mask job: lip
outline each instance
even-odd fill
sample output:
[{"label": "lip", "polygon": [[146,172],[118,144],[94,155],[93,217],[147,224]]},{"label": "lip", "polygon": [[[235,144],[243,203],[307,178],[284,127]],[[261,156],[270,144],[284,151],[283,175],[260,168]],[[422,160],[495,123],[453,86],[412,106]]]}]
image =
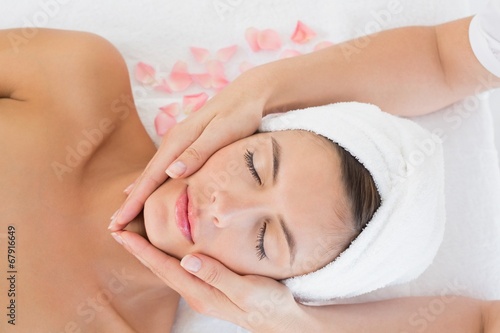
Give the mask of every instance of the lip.
[{"label": "lip", "polygon": [[176,223],[181,233],[188,241],[193,242],[191,231],[191,225],[188,212],[189,210],[189,200],[187,192],[187,186],[176,201],[175,209]]},{"label": "lip", "polygon": [[189,221],[191,237],[191,239],[195,244],[195,239],[197,224],[197,216],[196,211],[194,205],[195,201],[192,201],[192,198],[190,194],[189,187],[189,185],[186,189],[186,193],[188,198],[187,213],[188,221]]}]

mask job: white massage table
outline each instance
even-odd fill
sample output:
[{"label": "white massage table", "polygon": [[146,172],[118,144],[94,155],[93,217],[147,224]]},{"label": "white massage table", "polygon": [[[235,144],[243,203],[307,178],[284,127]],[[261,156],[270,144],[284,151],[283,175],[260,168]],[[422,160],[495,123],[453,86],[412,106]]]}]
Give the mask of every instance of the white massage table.
[{"label": "white massage table", "polygon": [[[357,1],[327,0],[282,0],[275,1],[257,0],[191,0],[103,1],[35,0],[11,1],[1,0],[0,28],[34,26],[89,31],[99,34],[113,42],[123,54],[129,67],[134,93],[142,121],[153,139],[158,143],[159,137],[155,131],[154,120],[162,106],[182,101],[183,96],[202,93],[212,96],[216,90],[194,85],[183,91],[169,93],[159,91],[137,81],[134,74],[138,61],[154,66],[159,77],[168,75],[178,60],[186,62],[190,72],[203,72],[205,67],[196,61],[189,48],[193,46],[208,49],[212,58],[216,56],[216,50],[235,44],[238,50],[225,65],[227,78],[232,81],[239,73],[239,65],[245,61],[257,64],[277,59],[283,50],[289,49],[310,52],[317,43],[328,40],[335,43],[364,34],[381,23],[384,29],[407,25],[428,25],[455,19],[472,13],[466,0],[361,0]],[[492,120],[488,106],[487,93],[452,106],[437,113],[414,119],[430,130],[442,130],[447,137],[444,141],[447,221],[445,237],[435,261],[420,278],[408,284],[380,290],[351,301],[359,301],[411,295],[435,295],[438,301],[441,294],[459,294],[485,299],[500,299],[500,176],[498,158],[494,143]],[[233,324],[195,314],[185,303],[181,302],[173,332],[244,332]],[[283,45],[280,51],[252,52],[244,37],[245,30],[250,27],[261,29],[272,28],[280,34]],[[289,39],[299,19],[318,33],[313,42],[298,46]],[[185,115],[181,112],[176,119],[181,120]],[[500,106],[494,111],[500,115]]]}]

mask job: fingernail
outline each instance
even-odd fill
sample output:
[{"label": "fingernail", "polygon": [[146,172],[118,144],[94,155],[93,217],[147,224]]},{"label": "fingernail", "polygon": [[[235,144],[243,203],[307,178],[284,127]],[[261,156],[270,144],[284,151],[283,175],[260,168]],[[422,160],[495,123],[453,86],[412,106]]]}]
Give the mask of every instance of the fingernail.
[{"label": "fingernail", "polygon": [[110,230],[114,227],[116,223],[116,219],[119,212],[119,210],[117,210],[111,217],[111,221],[108,227],[108,230]]},{"label": "fingernail", "polygon": [[111,217],[110,220],[113,221],[116,217],[118,213],[119,209],[115,211]]},{"label": "fingernail", "polygon": [[130,193],[133,188],[135,184],[135,182],[131,184],[125,188],[123,192],[128,195],[129,193],[130,195]]},{"label": "fingernail", "polygon": [[180,176],[185,172],[187,168],[185,164],[184,163],[180,161],[176,161],[176,162],[172,164],[167,168],[166,173],[167,173],[169,177],[176,178]]},{"label": "fingernail", "polygon": [[124,244],[123,238],[118,234],[114,232],[110,234],[112,235],[112,237],[121,245],[123,246]]},{"label": "fingernail", "polygon": [[199,271],[201,267],[202,263],[200,259],[192,255],[186,255],[181,261],[181,266],[187,270],[193,273],[195,273]]}]

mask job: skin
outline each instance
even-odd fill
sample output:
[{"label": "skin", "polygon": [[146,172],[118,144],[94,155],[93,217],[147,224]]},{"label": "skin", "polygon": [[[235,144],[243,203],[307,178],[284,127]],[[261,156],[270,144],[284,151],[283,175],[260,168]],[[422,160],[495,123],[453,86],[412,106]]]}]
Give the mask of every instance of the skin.
[{"label": "skin", "polygon": [[[398,28],[368,36],[369,44],[363,37],[308,54],[273,62],[256,67],[244,73],[205,105],[202,113],[195,114],[189,121],[178,124],[167,133],[158,151],[146,169],[136,181],[130,195],[110,225],[111,230],[116,231],[122,228],[142,210],[145,200],[168,176],[176,178],[188,176],[197,170],[218,149],[255,132],[263,115],[312,106],[345,101],[357,101],[375,104],[388,113],[409,117],[431,113],[473,94],[499,87],[500,82],[481,65],[474,55],[468,39],[470,17],[435,26]],[[365,45],[361,49],[356,45]],[[343,84],[331,84],[339,81]]]},{"label": "skin", "polygon": [[[214,151],[254,132],[263,115],[303,107],[352,100],[376,104],[389,113],[402,116],[415,116],[433,112],[471,95],[498,87],[500,79],[489,73],[477,60],[470,46],[468,30],[471,17],[434,26],[399,28],[368,36],[369,44],[365,37],[346,42],[320,51],[263,65],[247,71],[207,103],[203,111],[170,129],[157,153],[131,189],[127,198],[110,225],[111,231],[119,231],[140,211],[149,195],[168,177],[187,177],[198,169]],[[181,262],[187,270],[190,261],[199,260],[191,275],[178,267],[177,259],[167,256],[133,233],[119,232],[126,248],[186,299],[193,308],[204,314],[216,316],[239,324],[251,330],[262,332],[274,332],[331,331],[340,324],[347,333],[353,327],[356,332],[362,329],[383,332],[395,331],[398,324],[403,331],[412,310],[429,303],[432,298],[393,300],[358,306],[334,306],[307,308],[296,302],[279,285],[268,279],[246,277],[236,274],[211,258],[198,254],[185,257]],[[440,316],[435,320],[442,325],[430,327],[428,332],[443,332],[442,327],[454,332],[493,332],[499,328],[499,303],[478,302],[460,298],[448,316]],[[270,292],[279,290],[284,300],[258,324],[248,321],[252,314],[261,311],[259,305],[270,301]],[[453,321],[453,314],[460,312],[461,321]],[[351,313],[354,317],[338,317],[338,313]],[[362,311],[364,320],[358,321],[358,311]]]},{"label": "skin", "polygon": [[[0,31],[0,124],[0,152],[2,159],[0,166],[0,199],[2,203],[0,224],[2,260],[0,266],[3,273],[8,271],[6,236],[10,226],[15,228],[15,253],[16,259],[15,298],[9,297],[4,288],[0,294],[0,304],[7,305],[14,298],[16,303],[16,325],[8,324],[5,314],[0,322],[0,332],[142,332],[164,332],[172,325],[179,296],[117,244],[106,231],[109,214],[123,202],[124,196],[117,195],[125,185],[138,176],[156,150],[141,124],[132,102],[127,70],[121,56],[109,43],[95,36],[83,33],[42,30],[16,53],[6,35],[20,31]],[[69,148],[77,149],[83,143],[87,149],[67,162]],[[131,223],[129,230],[140,231],[140,218]],[[91,140],[84,133],[85,129],[94,136]]]},{"label": "skin", "polygon": [[[25,170],[10,163],[3,165],[1,182],[10,186],[2,187],[1,199],[17,208],[27,202],[36,203],[33,208],[22,210],[5,210],[4,215],[27,226],[33,223],[32,228],[21,229],[27,240],[18,242],[19,251],[34,257],[33,262],[19,266],[35,282],[48,284],[52,288],[41,290],[35,284],[31,285],[26,280],[22,283],[27,286],[23,296],[19,296],[28,312],[34,315],[30,320],[23,323],[25,331],[52,329],[62,330],[68,319],[75,316],[71,310],[76,308],[81,300],[91,294],[98,294],[106,285],[101,282],[112,278],[109,267],[121,268],[122,261],[118,255],[112,263],[89,260],[93,254],[109,254],[117,249],[104,239],[95,236],[99,226],[90,227],[90,220],[98,222],[105,213],[109,213],[109,207],[100,207],[106,197],[95,193],[109,193],[131,181],[139,172],[130,172],[129,166],[143,167],[144,163],[129,157],[131,151],[147,160],[151,151],[138,148],[128,135],[122,135],[130,147],[125,150],[115,143],[121,140],[111,139],[98,145],[91,153],[93,163],[84,163],[74,169],[68,181],[56,188],[48,176],[47,164],[57,158],[65,158],[64,154],[57,156],[41,149],[22,150],[10,149],[10,145],[2,146],[2,154],[10,161],[20,161]],[[190,260],[201,259],[201,266],[190,275],[179,267],[177,260],[167,256],[160,256],[161,252],[150,246],[145,239],[130,231],[122,231],[122,243],[134,253],[157,275],[166,283],[182,293],[194,308],[202,313],[223,317],[250,329],[261,332],[324,331],[338,330],[357,332],[364,329],[383,332],[405,330],[408,317],[412,312],[433,300],[428,298],[405,299],[348,306],[334,306],[318,308],[307,308],[296,303],[284,287],[275,281],[262,277],[237,275],[216,261],[200,254],[182,259],[186,269]],[[18,60],[34,59],[29,53],[21,56],[5,50],[10,48],[3,37],[1,61],[9,66],[0,66],[0,75],[3,79],[0,88],[1,132],[6,138],[5,142],[18,142],[20,147],[30,146],[26,139],[14,130],[18,124],[54,144],[59,143],[61,138],[53,133],[60,131],[67,132],[69,143],[73,145],[78,143],[73,134],[80,133],[84,124],[95,125],[94,120],[113,115],[102,112],[109,109],[110,102],[120,97],[116,92],[110,95],[103,93],[96,95],[87,95],[97,86],[103,92],[109,92],[106,87],[117,88],[119,93],[129,90],[115,84],[113,75],[103,76],[112,80],[107,82],[94,73],[102,73],[103,67],[95,66],[112,53],[109,48],[103,48],[107,52],[95,52],[102,49],[92,42],[82,47],[71,43],[76,40],[80,42],[86,38],[70,36],[64,40],[50,40],[51,48],[39,47],[41,51],[29,65]],[[387,34],[381,33],[358,58],[354,65],[366,72],[362,65],[365,53],[370,61],[380,62],[376,68],[389,79],[391,67],[397,69],[396,61],[415,61],[409,70],[392,72],[397,76],[404,72],[410,82],[413,74],[428,80],[428,76],[439,78],[431,84],[433,89],[424,90],[425,101],[436,100],[440,103],[425,106],[430,108],[459,99],[473,92],[478,79],[487,73],[477,62],[471,61],[471,51],[465,46],[466,21],[458,21],[439,28],[424,28],[410,29],[400,34],[401,30]],[[159,288],[146,294],[140,289],[121,294],[99,311],[99,315],[93,320],[89,330],[106,327],[106,330],[128,332],[140,321],[144,326],[144,314],[149,316],[151,325],[170,318],[165,312],[170,308],[161,306],[161,301],[171,304],[168,299],[171,295],[161,293]],[[441,316],[434,318],[435,322],[429,331],[442,332],[444,327],[455,332],[493,332],[498,329],[498,303],[459,299]],[[60,258],[61,249],[73,249],[82,259],[81,263],[76,262],[70,269],[72,285],[65,288],[57,288],[65,282],[63,273],[44,280],[42,271],[52,272],[60,270],[56,259]],[[127,204],[137,210],[141,210],[146,197],[164,180],[149,169],[148,177],[142,176],[140,184],[147,184],[135,188]],[[58,228],[70,219],[64,232],[70,233],[79,241],[66,242],[64,246],[43,247],[34,240],[42,234],[56,243],[65,241],[49,230]],[[167,157],[160,158],[165,161],[154,167],[160,170],[180,155],[181,151],[190,146],[201,134],[188,131],[179,140],[182,144]],[[203,149],[203,140],[189,150],[183,157],[191,156],[194,165],[201,165],[210,154],[210,149]],[[415,40],[428,46],[424,51],[433,61],[424,66],[411,56],[420,54],[403,42]],[[145,135],[138,125],[139,121],[119,122],[111,116],[117,132],[129,134],[128,127],[136,135]],[[99,61],[66,67],[63,61],[82,54],[88,55],[82,59],[99,59]],[[341,55],[338,48],[330,48],[331,53],[322,52],[322,58],[329,69],[340,66],[330,66],[332,60]],[[99,265],[101,275],[94,285],[89,283],[94,276],[84,274],[91,265]],[[151,302],[153,298],[159,300],[149,311],[129,313],[137,305],[147,306],[140,300]],[[47,62],[60,47],[69,45],[64,57],[53,63]],[[63,103],[58,100],[56,104],[45,92],[62,90],[61,98],[72,96]],[[37,181],[47,184],[51,190],[37,196],[39,192],[32,190]],[[110,171],[123,175],[114,184],[104,182]],[[320,83],[322,78],[331,82],[333,73],[324,69],[318,69]],[[109,167],[94,156],[114,154],[115,162],[109,161]],[[78,198],[73,205],[63,206],[53,205],[61,200],[66,201],[71,197],[68,193]],[[208,112],[203,122],[202,131],[214,120],[221,119]],[[102,182],[102,189],[93,181],[83,181],[77,176],[83,173]],[[263,314],[265,320],[259,325],[249,320],[255,312]],[[37,210],[41,206],[47,209],[46,202],[54,206],[57,213],[50,214]],[[143,271],[145,284],[149,287],[156,286],[147,271]],[[138,214],[128,211],[129,219],[123,214],[121,224],[128,224]],[[96,213],[82,223],[82,214],[87,208]],[[369,83],[378,75],[368,76],[365,81],[371,87],[388,87],[384,85]],[[74,77],[88,78],[87,84],[74,85]],[[43,34],[26,45],[27,49],[35,47]],[[232,130],[233,135],[252,132],[251,127],[244,130]],[[57,77],[47,77],[46,73],[54,73],[49,68],[61,70]],[[217,144],[233,142],[233,137],[216,140]],[[21,197],[7,190],[13,188],[28,195]],[[304,78],[299,62],[293,72]],[[42,264],[47,253],[56,254],[49,262]],[[262,310],[259,306],[273,301],[271,309]],[[240,110],[250,110],[249,105],[257,105],[241,99],[245,107]],[[203,118],[199,117],[182,125],[188,127]],[[45,230],[33,221],[42,221],[49,226]],[[240,84],[247,88],[252,86],[250,80]],[[183,127],[177,127],[169,135],[180,132]],[[61,306],[60,299],[69,300],[65,307]],[[52,82],[64,82],[59,87],[51,86]],[[46,124],[42,129],[36,129],[36,123]],[[203,139],[207,140],[215,135],[203,134]],[[332,78],[343,79],[341,71]],[[299,80],[287,81],[291,78],[283,75],[287,82],[303,82]],[[247,123],[254,124],[257,116],[247,116],[254,121]],[[349,80],[344,80],[342,86],[349,87]],[[152,188],[148,195],[143,194],[147,187]],[[402,52],[407,49],[406,58],[396,51]],[[289,89],[296,97],[299,90]],[[401,87],[401,82],[393,82],[393,86]],[[284,70],[282,61],[276,68]],[[456,312],[461,320],[453,320]],[[422,50],[422,45],[415,45],[415,49]],[[307,63],[302,57],[295,61]],[[154,332],[156,328],[152,327],[146,331]],[[351,87],[366,88],[358,84]],[[389,72],[383,71],[385,63]],[[109,63],[117,63],[114,57]],[[46,172],[38,174],[44,167]],[[31,113],[21,111],[37,110]],[[211,106],[217,110],[215,102]],[[57,219],[58,213],[64,217]],[[364,320],[359,320],[361,312]],[[212,124],[210,129],[218,128]],[[75,74],[71,78],[67,73]],[[50,112],[59,110],[59,114]],[[434,92],[436,99],[431,98]],[[128,319],[126,324],[122,318]],[[92,159],[87,157],[86,162]]]},{"label": "skin", "polygon": [[[156,150],[138,118],[131,95],[128,74],[123,60],[114,47],[99,37],[84,33],[43,30],[20,50],[11,47],[7,38],[20,31],[0,31],[0,75],[6,78],[0,90],[0,151],[4,160],[0,167],[0,199],[2,204],[1,232],[16,229],[16,326],[1,320],[1,331],[79,331],[164,332],[173,324],[179,295],[114,242],[105,228],[107,217],[125,199],[115,194],[142,171]],[[349,221],[337,155],[330,142],[311,133],[298,131],[258,134],[229,145],[213,155],[199,172],[186,179],[170,180],[157,189],[145,204],[144,216],[138,215],[126,229],[147,237],[160,249],[180,258],[193,251],[212,256],[241,274],[255,274],[280,279],[314,270],[328,263],[345,247],[350,235]],[[184,238],[176,224],[175,206],[180,194],[188,189],[194,243]],[[292,266],[286,239],[280,226],[279,217],[284,220],[295,240],[294,262]],[[255,246],[264,221],[266,225],[263,241],[266,257],[258,258]],[[325,229],[330,233],[323,246],[318,249],[318,239],[325,236]],[[13,298],[2,292],[0,302],[7,305]],[[279,157],[273,155],[273,139],[279,146]],[[252,163],[245,159],[246,151],[253,153]],[[274,162],[279,164],[274,181]],[[5,259],[1,269],[10,270]],[[249,164],[253,164],[256,174],[251,173]]]},{"label": "skin", "polygon": [[[191,252],[203,253],[217,259],[227,267],[240,274],[255,274],[280,279],[303,274],[324,266],[340,253],[349,237],[352,229],[339,168],[339,158],[330,143],[308,132],[285,131],[258,134],[236,142],[216,152],[197,173],[188,178],[171,180],[159,187],[147,200],[144,211],[146,231],[152,244],[163,251],[180,258]],[[176,224],[175,204],[178,197],[187,189],[189,198],[192,241],[184,238]],[[275,181],[273,174],[273,140],[280,147],[277,162],[278,167]],[[286,226],[294,243],[294,250],[292,255],[285,235],[280,225],[280,218]],[[247,151],[252,152],[256,176],[252,174],[244,157]],[[259,235],[264,225],[263,243],[264,253],[256,251]],[[323,239],[324,248],[319,243],[319,239]]]}]

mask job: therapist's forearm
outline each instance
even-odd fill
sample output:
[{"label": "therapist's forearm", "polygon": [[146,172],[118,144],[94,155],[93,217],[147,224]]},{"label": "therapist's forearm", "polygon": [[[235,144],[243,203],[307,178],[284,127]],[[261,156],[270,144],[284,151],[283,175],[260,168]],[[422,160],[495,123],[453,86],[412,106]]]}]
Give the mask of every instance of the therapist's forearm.
[{"label": "therapist's forearm", "polygon": [[266,86],[269,87],[265,113],[275,112],[342,101],[356,101],[373,103],[390,113],[406,116],[411,116],[429,113],[477,92],[492,89],[484,81],[490,75],[480,64],[475,57],[469,43],[468,32],[471,17],[434,27],[411,27],[389,30],[333,46],[320,51],[297,57],[274,62],[256,68],[255,72],[263,75],[266,79]]},{"label": "therapist's forearm", "polygon": [[312,329],[316,332],[353,333],[367,332],[374,333],[390,333],[415,332],[438,333],[446,332],[461,333],[495,333],[498,328],[498,303],[481,301],[472,299],[454,296],[439,296],[437,297],[426,297],[404,298],[368,303],[347,305],[338,305],[319,307],[306,307],[305,310],[309,317],[309,323],[302,327]]}]

